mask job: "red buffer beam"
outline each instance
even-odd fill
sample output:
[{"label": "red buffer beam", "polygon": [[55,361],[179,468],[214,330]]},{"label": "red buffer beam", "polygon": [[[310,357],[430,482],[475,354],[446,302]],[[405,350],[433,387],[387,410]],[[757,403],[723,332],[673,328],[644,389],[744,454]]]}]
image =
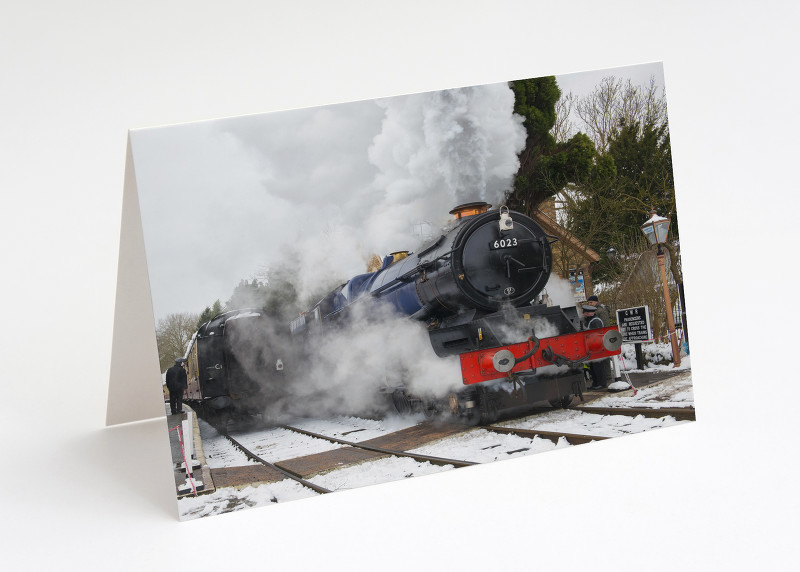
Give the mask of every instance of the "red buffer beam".
[{"label": "red buffer beam", "polygon": [[525,372],[549,365],[574,365],[620,354],[622,339],[616,326],[541,339],[531,338],[526,342],[465,353],[460,356],[463,381],[465,385],[505,378],[512,374]]}]

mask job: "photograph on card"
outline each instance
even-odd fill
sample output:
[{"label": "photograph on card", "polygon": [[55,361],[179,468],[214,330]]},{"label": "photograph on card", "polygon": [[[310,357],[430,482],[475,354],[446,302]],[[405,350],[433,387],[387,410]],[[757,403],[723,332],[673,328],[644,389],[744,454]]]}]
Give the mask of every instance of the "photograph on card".
[{"label": "photograph on card", "polygon": [[446,471],[588,443],[693,421],[694,411],[688,330],[663,65],[650,63],[130,131],[130,138],[153,307],[167,436],[170,440],[179,517],[185,520]]}]

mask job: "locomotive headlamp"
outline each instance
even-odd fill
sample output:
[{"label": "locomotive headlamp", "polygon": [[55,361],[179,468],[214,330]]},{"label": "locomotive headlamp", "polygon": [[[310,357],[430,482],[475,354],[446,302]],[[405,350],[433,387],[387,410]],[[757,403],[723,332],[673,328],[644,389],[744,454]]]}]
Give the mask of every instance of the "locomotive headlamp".
[{"label": "locomotive headlamp", "polygon": [[509,231],[513,229],[513,221],[510,216],[508,207],[503,206],[500,210],[500,219],[499,224],[501,232],[505,232]]}]

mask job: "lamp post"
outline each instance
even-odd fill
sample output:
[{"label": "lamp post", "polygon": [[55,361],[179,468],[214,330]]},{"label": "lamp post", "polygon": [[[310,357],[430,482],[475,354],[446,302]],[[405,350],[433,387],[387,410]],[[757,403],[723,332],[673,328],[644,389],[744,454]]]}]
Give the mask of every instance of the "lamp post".
[{"label": "lamp post", "polygon": [[667,312],[667,322],[670,340],[672,348],[674,367],[680,366],[680,351],[672,313],[671,300],[669,292],[664,260],[665,256],[661,246],[666,242],[670,223],[670,219],[659,216],[654,209],[650,211],[651,218],[640,227],[651,245],[658,245],[657,257],[662,280],[663,294]]}]

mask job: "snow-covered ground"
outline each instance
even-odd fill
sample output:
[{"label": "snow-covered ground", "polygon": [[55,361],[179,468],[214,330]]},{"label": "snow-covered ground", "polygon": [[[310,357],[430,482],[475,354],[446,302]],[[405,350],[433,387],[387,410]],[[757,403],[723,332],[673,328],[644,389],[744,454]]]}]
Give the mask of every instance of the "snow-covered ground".
[{"label": "snow-covered ground", "polygon": [[562,439],[557,445],[548,439],[522,437],[515,435],[500,434],[478,428],[472,431],[412,450],[411,452],[434,456],[480,463],[490,462],[552,450],[570,445]]},{"label": "snow-covered ground", "polygon": [[603,407],[646,407],[655,408],[688,407],[693,405],[694,399],[691,371],[681,371],[676,375],[666,380],[634,391],[630,389],[617,394],[610,394],[592,402],[592,406]]},{"label": "snow-covered ground", "polygon": [[[563,438],[556,444],[544,439],[494,433],[481,428],[476,429],[425,445],[411,452],[440,457],[482,463],[538,453],[571,446]],[[611,437],[641,432],[687,422],[667,416],[658,419],[617,415],[600,415],[571,410],[554,411],[498,424],[502,426]],[[180,519],[190,519],[315,496],[319,494],[288,480],[238,490],[234,488],[218,489],[214,494],[178,499]],[[310,481],[332,491],[344,490],[449,470],[452,466],[440,466],[407,458],[388,457],[345,467],[311,477]],[[608,395],[592,402],[592,406],[615,407],[687,407],[693,405],[692,379],[688,358],[673,377],[634,392],[630,390]],[[262,458],[273,462],[336,449],[338,445],[278,428],[232,435]],[[293,426],[317,433],[353,442],[365,441],[421,423],[423,418],[410,416],[377,420],[352,417],[338,417],[324,420],[300,419],[293,422]],[[241,466],[248,464],[248,460],[210,426],[200,420],[204,451],[210,468]]]},{"label": "snow-covered ground", "polygon": [[676,369],[672,364],[672,348],[670,343],[656,343],[642,344],[642,352],[645,364],[645,369],[637,369],[638,366],[636,356],[635,344],[626,343],[622,345],[620,357],[621,361],[620,365],[623,370],[643,372],[662,371],[687,370],[691,369],[691,361],[689,355],[685,353],[685,349],[681,351],[681,365]]}]

